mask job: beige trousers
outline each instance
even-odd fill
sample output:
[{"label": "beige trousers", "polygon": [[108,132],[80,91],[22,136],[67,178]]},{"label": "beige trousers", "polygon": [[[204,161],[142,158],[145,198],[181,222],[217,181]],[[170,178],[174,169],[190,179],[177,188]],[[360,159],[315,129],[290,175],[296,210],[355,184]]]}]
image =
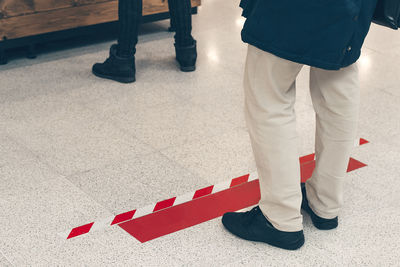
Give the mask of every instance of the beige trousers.
[{"label": "beige trousers", "polygon": [[[291,232],[302,230],[302,216],[300,212],[302,197],[300,185],[300,167],[298,149],[298,136],[296,130],[296,117],[294,107],[296,96],[296,90],[295,81],[303,65],[280,58],[249,45],[246,63],[244,82],[245,96],[245,115],[259,176],[261,196],[259,206],[265,216],[278,230]],[[316,166],[312,178],[306,183],[307,195],[311,209],[319,216],[328,219],[337,217],[343,201],[343,184],[351,152],[356,136],[360,95],[357,64],[352,65],[337,71],[329,71],[311,67],[310,76],[310,91],[316,116],[316,134],[315,138]]]}]

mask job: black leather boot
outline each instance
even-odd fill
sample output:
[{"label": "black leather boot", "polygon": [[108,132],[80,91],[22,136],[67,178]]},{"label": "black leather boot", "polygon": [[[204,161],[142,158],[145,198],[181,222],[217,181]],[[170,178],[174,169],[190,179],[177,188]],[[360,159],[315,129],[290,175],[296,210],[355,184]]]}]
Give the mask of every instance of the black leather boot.
[{"label": "black leather boot", "polygon": [[195,70],[196,68],[197,52],[196,42],[195,39],[193,45],[181,47],[176,43],[175,42],[176,59],[180,65],[180,67],[181,71],[186,72],[190,72]]},{"label": "black leather boot", "polygon": [[94,64],[92,70],[93,74],[99,77],[109,79],[123,83],[131,83],[135,81],[135,59],[134,55],[127,57],[121,57],[117,56],[117,47],[119,47],[115,44],[110,47],[110,55],[108,59],[103,63],[98,63]]}]

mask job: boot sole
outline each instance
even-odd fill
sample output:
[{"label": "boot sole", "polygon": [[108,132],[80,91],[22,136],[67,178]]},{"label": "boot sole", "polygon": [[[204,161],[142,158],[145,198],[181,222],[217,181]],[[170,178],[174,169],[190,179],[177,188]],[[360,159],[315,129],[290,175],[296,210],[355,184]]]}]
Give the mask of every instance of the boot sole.
[{"label": "boot sole", "polygon": [[196,70],[196,66],[183,67],[181,66],[180,68],[182,72],[192,72]]},{"label": "boot sole", "polygon": [[136,81],[135,77],[118,77],[106,75],[100,74],[92,70],[92,73],[96,76],[102,78],[116,81],[122,83],[132,83]]},{"label": "boot sole", "polygon": [[297,250],[301,248],[304,244],[305,243],[305,239],[303,238],[295,241],[289,244],[286,244],[284,245],[277,241],[278,242],[274,242],[267,240],[256,238],[258,239],[253,239],[244,237],[237,234],[234,234],[238,237],[245,240],[258,242],[265,243],[272,246],[287,250]]},{"label": "boot sole", "polygon": [[332,230],[338,227],[338,226],[337,222],[324,222],[322,223],[314,221],[311,217],[314,226],[318,229],[321,230]]},{"label": "boot sole", "polygon": [[304,244],[305,243],[305,239],[304,238],[302,239],[297,240],[290,244],[284,245],[282,245],[277,242],[268,242],[264,240],[254,240],[256,241],[266,243],[272,246],[274,246],[282,249],[289,250],[297,250],[301,248]]},{"label": "boot sole", "polygon": [[338,225],[335,223],[328,223],[318,224],[314,223],[314,225],[317,229],[322,230],[331,230],[337,228]]},{"label": "boot sole", "polygon": [[230,227],[222,219],[222,222],[226,230],[230,232],[232,234],[242,239],[250,241],[260,242],[268,244],[272,246],[287,250],[296,250],[300,248],[304,245],[305,241],[304,236],[302,238],[295,240],[292,242],[284,244],[282,244],[282,242],[264,239],[255,237],[253,238],[249,238],[245,237],[240,234],[230,230]]}]

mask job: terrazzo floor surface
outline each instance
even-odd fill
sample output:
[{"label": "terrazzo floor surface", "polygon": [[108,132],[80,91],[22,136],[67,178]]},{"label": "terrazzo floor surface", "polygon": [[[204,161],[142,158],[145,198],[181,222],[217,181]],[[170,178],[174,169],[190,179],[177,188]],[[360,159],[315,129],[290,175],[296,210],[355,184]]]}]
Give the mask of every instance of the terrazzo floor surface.
[{"label": "terrazzo floor surface", "polygon": [[[400,33],[373,26],[359,62],[362,91],[359,136],[369,140],[370,144],[355,148],[352,156],[369,166],[347,174],[344,207],[340,216],[340,228],[323,233],[312,227],[308,216],[304,216],[306,243],[299,251],[288,252],[265,245],[237,239],[224,230],[219,218],[198,225],[142,244],[117,226],[66,241],[59,238],[58,233],[89,222],[150,204],[255,171],[255,166],[242,111],[243,101],[242,80],[246,46],[239,38],[243,20],[240,16],[239,1],[203,0],[203,4],[193,21],[194,35],[198,42],[198,71],[191,73],[180,73],[174,60],[172,33],[167,32],[168,20],[145,25],[137,50],[137,83],[126,85],[99,79],[91,75],[91,65],[106,58],[111,41],[44,54],[35,60],[17,59],[0,68],[0,266],[398,266],[400,254],[400,87]],[[299,151],[303,156],[314,152],[314,115],[308,91],[308,69],[304,68],[298,80],[296,112],[298,117]]]}]

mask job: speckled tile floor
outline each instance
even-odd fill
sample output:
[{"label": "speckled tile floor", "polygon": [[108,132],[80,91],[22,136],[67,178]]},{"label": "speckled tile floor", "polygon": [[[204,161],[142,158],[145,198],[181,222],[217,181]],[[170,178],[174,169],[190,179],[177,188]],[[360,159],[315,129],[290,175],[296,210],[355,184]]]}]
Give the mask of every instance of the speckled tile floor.
[{"label": "speckled tile floor", "polygon": [[[193,21],[194,35],[198,42],[198,70],[192,73],[180,73],[174,61],[173,34],[167,32],[168,21],[144,25],[137,51],[137,82],[128,86],[95,78],[90,71],[92,63],[105,59],[111,42],[107,42],[42,54],[35,60],[17,59],[0,68],[0,266],[397,266],[400,255],[400,109],[400,66],[400,33],[373,26],[359,62],[362,91],[359,136],[370,140],[370,144],[354,149],[353,157],[369,165],[347,176],[345,204],[339,229],[328,232],[319,232],[312,227],[309,218],[305,216],[306,245],[298,251],[287,252],[264,245],[237,239],[224,230],[218,218],[143,244],[117,227],[102,230],[68,241],[60,239],[58,233],[94,220],[150,204],[254,171],[255,167],[242,112],[242,78],[246,47],[239,39],[243,20],[240,16],[239,1],[203,0],[203,4]],[[299,150],[302,156],[313,152],[315,121],[308,90],[308,69],[304,68],[299,77],[296,109],[298,116]]]}]

